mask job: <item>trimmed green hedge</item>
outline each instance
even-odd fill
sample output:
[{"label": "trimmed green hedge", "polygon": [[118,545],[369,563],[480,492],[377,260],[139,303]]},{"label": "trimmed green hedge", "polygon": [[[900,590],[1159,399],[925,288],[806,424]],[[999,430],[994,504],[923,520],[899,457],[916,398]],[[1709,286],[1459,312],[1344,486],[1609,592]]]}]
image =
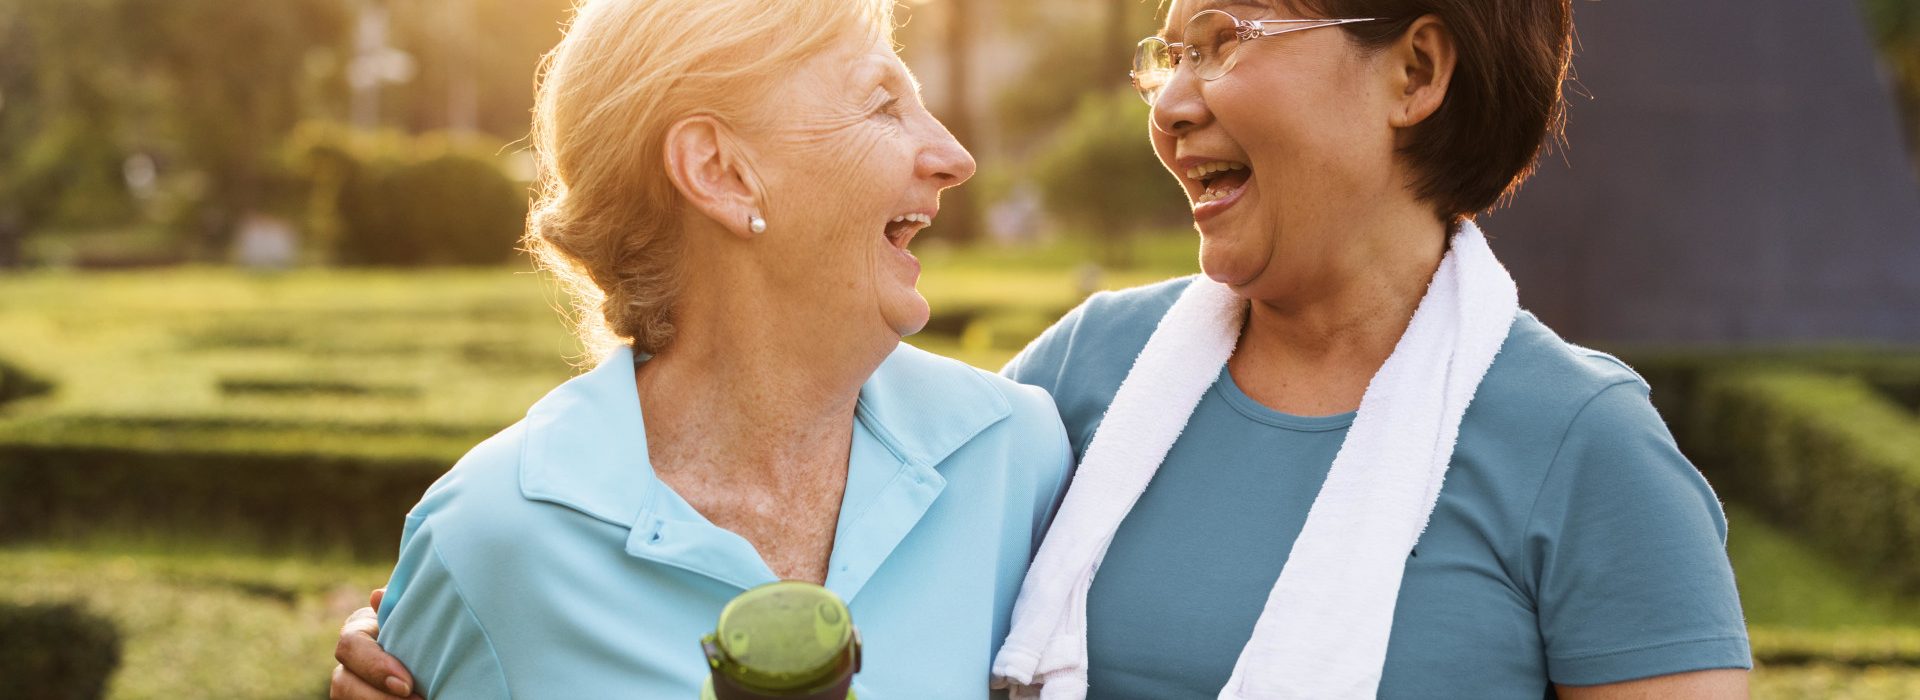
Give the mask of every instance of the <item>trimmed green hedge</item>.
[{"label": "trimmed green hedge", "polygon": [[1667,413],[1686,449],[1722,495],[1758,508],[1769,520],[1806,535],[1873,578],[1907,592],[1920,591],[1920,485],[1920,420],[1876,389],[1863,376],[1823,374],[1808,370],[1749,368],[1704,372],[1682,394],[1681,411]]},{"label": "trimmed green hedge", "polygon": [[339,201],[343,230],[336,253],[338,262],[359,265],[401,266],[498,264],[514,259],[524,226],[530,196],[527,189],[511,180],[491,158],[451,152],[415,161],[364,163],[346,183]]},{"label": "trimmed green hedge", "polygon": [[1769,666],[1794,666],[1814,664],[1829,664],[1857,667],[1890,666],[1920,666],[1920,629],[1896,628],[1817,630],[1753,627],[1748,629],[1754,658],[1758,664]]},{"label": "trimmed green hedge", "polygon": [[1676,437],[1684,447],[1694,443],[1686,433],[1690,426],[1679,419],[1693,412],[1700,386],[1707,378],[1732,372],[1773,371],[1796,371],[1861,377],[1904,404],[1907,391],[1920,392],[1920,353],[1913,350],[1861,348],[1814,348],[1795,350],[1713,349],[1682,350],[1639,348],[1622,350],[1616,353],[1645,378],[1653,388],[1652,401],[1667,418]]},{"label": "trimmed green hedge", "polygon": [[16,400],[45,395],[53,389],[52,384],[5,362],[0,362],[0,406]]},{"label": "trimmed green hedge", "polygon": [[436,478],[485,435],[452,431],[442,434],[324,431],[300,428],[125,424],[77,419],[51,419],[0,429],[0,540],[79,539],[90,537],[215,539],[276,551],[333,551],[361,558],[390,558],[395,554],[404,514]]},{"label": "trimmed green hedge", "polygon": [[0,697],[40,700],[88,700],[104,697],[109,680],[121,661],[122,635],[110,621],[87,613],[72,604],[44,605],[23,605],[0,603]]}]

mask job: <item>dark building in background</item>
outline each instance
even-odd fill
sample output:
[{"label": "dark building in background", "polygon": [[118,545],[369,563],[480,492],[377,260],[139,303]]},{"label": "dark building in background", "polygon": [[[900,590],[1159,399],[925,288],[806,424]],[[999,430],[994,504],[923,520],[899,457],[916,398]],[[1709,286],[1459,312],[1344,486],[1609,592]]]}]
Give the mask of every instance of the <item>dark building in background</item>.
[{"label": "dark building in background", "polygon": [[1896,125],[1895,106],[1854,3],[1800,3],[1777,0],[1696,0],[1689,2],[1575,2],[1577,82],[1569,84],[1568,144],[1548,154],[1512,206],[1485,218],[1482,225],[1518,281],[1522,304],[1572,340],[1599,344],[1730,343],[1770,344],[1841,341],[1920,342],[1920,190]]}]

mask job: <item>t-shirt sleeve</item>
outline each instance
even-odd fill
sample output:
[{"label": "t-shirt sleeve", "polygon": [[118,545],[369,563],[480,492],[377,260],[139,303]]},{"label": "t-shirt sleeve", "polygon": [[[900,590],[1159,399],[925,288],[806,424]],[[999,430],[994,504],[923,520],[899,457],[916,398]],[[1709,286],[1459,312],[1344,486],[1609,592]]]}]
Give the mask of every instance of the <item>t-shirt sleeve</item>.
[{"label": "t-shirt sleeve", "polygon": [[401,661],[414,677],[419,693],[426,698],[510,698],[503,667],[486,632],[461,593],[452,573],[435,549],[431,529],[423,516],[410,515],[405,523],[400,554],[379,611],[381,646]]},{"label": "t-shirt sleeve", "polygon": [[1537,497],[1523,537],[1551,681],[1566,685],[1596,685],[1699,670],[1752,667],[1745,625],[1725,546],[1727,527],[1719,502],[1706,481],[1679,451],[1640,381],[1627,381],[1607,387],[1593,397],[1571,422]]}]

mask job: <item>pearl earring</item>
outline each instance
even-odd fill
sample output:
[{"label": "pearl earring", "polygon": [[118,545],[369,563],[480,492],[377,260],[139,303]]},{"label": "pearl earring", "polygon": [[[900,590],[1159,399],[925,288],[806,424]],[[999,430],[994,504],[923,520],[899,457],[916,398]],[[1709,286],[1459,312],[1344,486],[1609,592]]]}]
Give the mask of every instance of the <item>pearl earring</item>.
[{"label": "pearl earring", "polygon": [[757,214],[748,216],[748,227],[751,232],[756,235],[763,234],[767,229],[767,224],[766,220]]}]

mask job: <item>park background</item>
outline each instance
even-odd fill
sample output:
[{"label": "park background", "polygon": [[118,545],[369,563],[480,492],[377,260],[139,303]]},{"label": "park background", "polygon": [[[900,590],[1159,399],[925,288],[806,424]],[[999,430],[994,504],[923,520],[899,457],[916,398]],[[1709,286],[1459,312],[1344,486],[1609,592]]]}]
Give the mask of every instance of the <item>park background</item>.
[{"label": "park background", "polygon": [[[456,458],[588,362],[569,332],[558,292],[516,251],[531,165],[524,151],[536,61],[559,38],[569,0],[0,0],[0,698],[323,698],[338,623],[385,579],[404,511]],[[1538,178],[1484,224],[1521,285],[1522,302],[1574,341],[1619,353],[1643,372],[1682,446],[1727,501],[1729,544],[1755,642],[1755,698],[1920,698],[1920,206],[1913,153],[1920,136],[1920,0],[1631,2],[1575,0],[1578,43],[1567,140],[1547,154]],[[992,370],[1087,294],[1197,271],[1184,199],[1145,146],[1145,107],[1125,84],[1131,44],[1157,27],[1157,4],[1140,0],[925,0],[902,5],[899,39],[933,109],[978,156],[980,176],[947,197],[941,222],[916,241],[934,321],[910,342]]]}]

